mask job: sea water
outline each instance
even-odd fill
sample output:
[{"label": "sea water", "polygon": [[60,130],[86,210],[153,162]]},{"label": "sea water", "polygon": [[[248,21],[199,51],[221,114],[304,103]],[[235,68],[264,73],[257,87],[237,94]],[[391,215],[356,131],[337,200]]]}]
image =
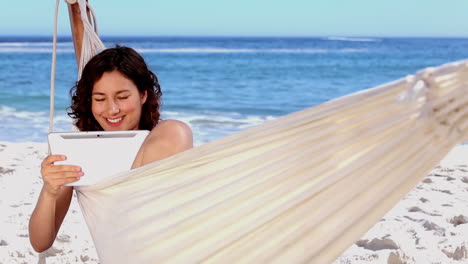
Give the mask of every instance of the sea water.
[{"label": "sea water", "polygon": [[[435,66],[452,61],[468,58],[468,39],[409,38],[313,37],[307,38],[257,37],[101,37],[108,48],[117,44],[129,46],[140,52],[159,79],[163,93],[161,110],[163,119],[179,119],[189,124],[194,132],[195,144],[199,145],[287,114],[313,106],[338,97],[404,77],[426,67]],[[48,134],[52,37],[2,37],[0,39],[0,141],[21,142],[27,141],[46,142]],[[72,121],[66,113],[70,103],[69,91],[77,79],[76,63],[72,40],[68,37],[61,37],[58,44],[55,103],[55,131],[71,131]]]}]

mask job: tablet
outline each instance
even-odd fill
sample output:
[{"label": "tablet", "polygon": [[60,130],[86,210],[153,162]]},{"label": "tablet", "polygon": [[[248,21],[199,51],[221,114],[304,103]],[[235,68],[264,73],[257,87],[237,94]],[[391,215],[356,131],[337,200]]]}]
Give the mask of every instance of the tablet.
[{"label": "tablet", "polygon": [[54,163],[58,165],[63,164],[76,165],[81,167],[84,175],[77,182],[70,183],[65,186],[82,186],[91,185],[101,180],[121,172],[130,170],[136,156],[144,140],[149,133],[147,130],[128,130],[123,131],[101,131],[79,132],[55,132],[49,133],[48,138],[49,146],[52,154],[67,155],[67,160]]}]

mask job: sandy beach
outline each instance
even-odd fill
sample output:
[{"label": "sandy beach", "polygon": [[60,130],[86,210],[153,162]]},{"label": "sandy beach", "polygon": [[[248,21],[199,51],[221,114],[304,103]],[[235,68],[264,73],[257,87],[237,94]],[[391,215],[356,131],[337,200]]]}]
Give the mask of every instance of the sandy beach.
[{"label": "sandy beach", "polygon": [[[47,153],[47,143],[16,143],[0,142],[0,158],[1,162],[0,169],[0,210],[1,214],[0,253],[0,264],[19,263],[37,263],[39,254],[34,251],[30,244],[28,234],[28,224],[29,218],[34,208],[42,187],[42,181],[39,170],[40,164]],[[92,239],[83,218],[75,194],[69,211],[53,246],[47,252],[47,263],[99,263]]]},{"label": "sandy beach", "polygon": [[[468,263],[468,145],[462,145],[457,147],[436,167],[380,221],[359,240],[340,256],[334,263]],[[28,221],[42,186],[39,169],[41,161],[46,155],[48,146],[44,143],[20,143],[0,142],[0,222],[0,264],[19,263],[37,263],[38,255],[31,247],[28,236]],[[93,242],[80,211],[76,198],[74,198],[56,241],[51,249],[47,251],[47,263],[99,263]]]},{"label": "sandy beach", "polygon": [[391,264],[408,263],[468,263],[468,145],[460,145],[455,148],[409,193],[371,229],[336,260],[333,264],[354,263],[387,263]]}]

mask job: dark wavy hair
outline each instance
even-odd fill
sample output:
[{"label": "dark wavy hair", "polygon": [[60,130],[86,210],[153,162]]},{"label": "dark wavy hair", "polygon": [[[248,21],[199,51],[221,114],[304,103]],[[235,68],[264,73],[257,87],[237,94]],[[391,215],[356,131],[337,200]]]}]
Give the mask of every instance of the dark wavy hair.
[{"label": "dark wavy hair", "polygon": [[139,129],[146,130],[150,130],[155,127],[160,120],[160,116],[159,109],[161,104],[160,99],[162,94],[157,77],[148,67],[145,61],[136,51],[131,48],[117,45],[115,48],[106,49],[94,56],[86,65],[83,70],[81,77],[70,90],[71,101],[71,105],[68,109],[68,115],[74,119],[74,125],[81,131],[102,131],[103,129],[95,119],[92,113],[91,106],[91,101],[93,86],[102,76],[106,72],[118,71],[125,76],[134,82],[141,94],[147,91],[147,98],[142,107],[142,112],[139,124]]}]

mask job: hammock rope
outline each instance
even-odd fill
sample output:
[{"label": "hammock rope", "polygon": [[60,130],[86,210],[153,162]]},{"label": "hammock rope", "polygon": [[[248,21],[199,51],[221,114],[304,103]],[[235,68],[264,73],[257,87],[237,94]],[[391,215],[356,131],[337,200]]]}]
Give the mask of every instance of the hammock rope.
[{"label": "hammock rope", "polygon": [[[78,80],[80,77],[84,66],[90,58],[105,48],[105,47],[98,35],[98,28],[95,13],[90,4],[85,0],[66,0],[67,4],[78,4],[82,15],[80,16],[84,27],[80,58],[78,62]],[[58,23],[58,19],[60,0],[56,0],[54,15],[52,50],[50,92],[49,121],[49,133],[54,131],[55,101],[56,69],[57,45]],[[38,264],[46,264],[46,252],[44,252],[39,254],[38,260]],[[89,10],[93,24],[92,26],[88,20],[86,10]],[[49,147],[48,154],[51,153]]]},{"label": "hammock rope", "polygon": [[[53,43],[52,56],[51,71],[50,94],[49,125],[49,133],[54,131],[54,127],[55,101],[55,76],[56,70],[57,36],[58,18],[59,8],[59,4],[60,0],[57,0],[56,3],[54,16]],[[49,153],[50,155],[50,150]]]},{"label": "hammock rope", "polygon": [[[80,9],[81,19],[84,29],[80,56],[78,64],[78,80],[81,76],[82,70],[88,61],[96,54],[106,48],[98,36],[98,26],[94,10],[86,0],[65,0],[69,4],[78,4]],[[52,55],[51,70],[50,95],[49,122],[49,133],[54,131],[55,100],[55,84],[57,43],[58,21],[59,8],[60,0],[56,0],[54,16],[53,43]],[[90,18],[88,20],[87,9],[90,13]],[[90,19],[93,23],[90,23]]]},{"label": "hammock rope", "polygon": [[[81,76],[82,70],[86,64],[94,55],[98,53],[105,48],[97,33],[97,23],[94,11],[86,0],[77,0],[80,10],[81,14],[81,18],[84,28],[80,59],[79,63],[78,72],[78,80]],[[90,10],[90,12],[94,26],[90,22],[87,14],[87,10]]]}]

